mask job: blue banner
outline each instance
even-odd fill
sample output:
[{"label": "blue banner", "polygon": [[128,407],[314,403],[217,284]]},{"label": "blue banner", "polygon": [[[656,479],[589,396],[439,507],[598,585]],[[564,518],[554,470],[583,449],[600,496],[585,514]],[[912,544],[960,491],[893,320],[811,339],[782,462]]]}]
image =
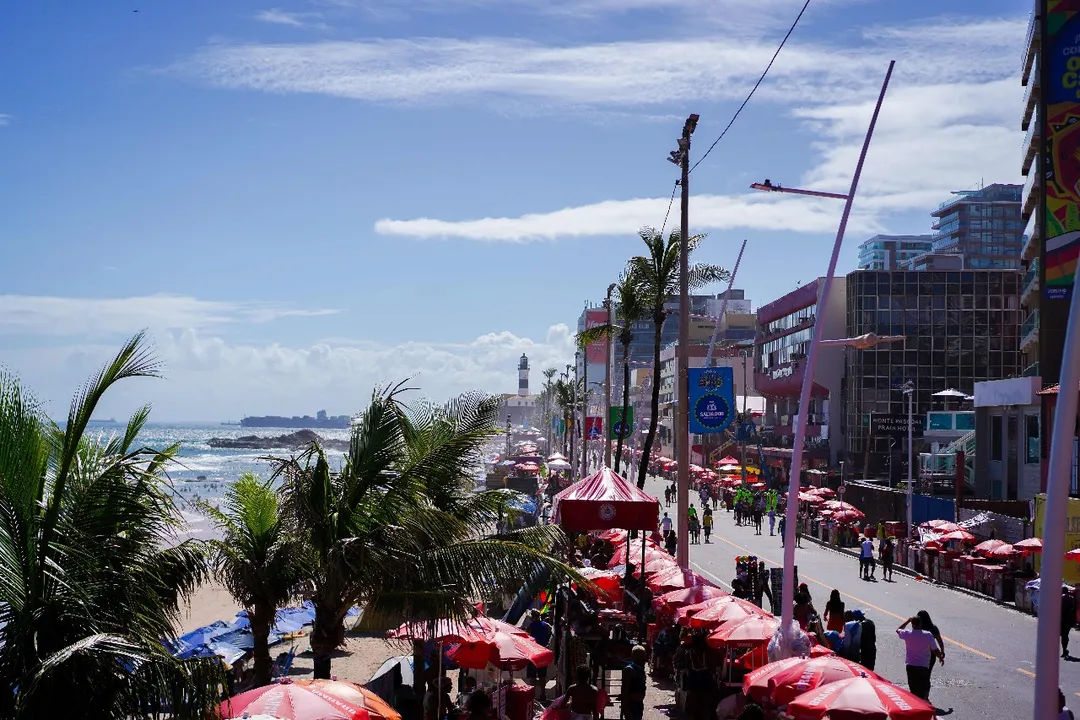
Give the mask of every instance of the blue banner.
[{"label": "blue banner", "polygon": [[689,432],[696,434],[709,434],[722,432],[734,421],[735,413],[733,370],[729,367],[716,367],[712,368],[688,368]]}]

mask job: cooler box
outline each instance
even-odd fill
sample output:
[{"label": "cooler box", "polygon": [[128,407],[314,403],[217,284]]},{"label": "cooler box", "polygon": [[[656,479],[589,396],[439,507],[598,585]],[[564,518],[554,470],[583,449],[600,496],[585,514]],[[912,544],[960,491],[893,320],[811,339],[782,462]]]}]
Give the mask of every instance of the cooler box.
[{"label": "cooler box", "polygon": [[506,714],[509,720],[532,720],[535,697],[535,688],[526,684],[516,684],[509,689],[506,705]]}]

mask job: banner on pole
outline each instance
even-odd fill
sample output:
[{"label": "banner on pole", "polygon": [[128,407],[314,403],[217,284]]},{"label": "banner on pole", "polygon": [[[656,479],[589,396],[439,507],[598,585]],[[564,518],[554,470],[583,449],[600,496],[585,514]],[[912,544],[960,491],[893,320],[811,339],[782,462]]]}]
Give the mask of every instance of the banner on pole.
[{"label": "banner on pole", "polygon": [[586,437],[591,440],[601,438],[603,433],[603,418],[601,417],[589,416],[586,420]]},{"label": "banner on pole", "polygon": [[623,418],[623,406],[611,406],[609,416],[609,439],[621,439],[625,440],[630,437],[634,424],[634,419],[633,406],[627,407],[625,411],[625,418]]},{"label": "banner on pole", "polygon": [[722,432],[733,422],[735,414],[733,371],[731,367],[715,367],[711,368],[688,368],[689,432],[695,434],[712,434]]},{"label": "banner on pole", "polygon": [[566,423],[565,419],[561,418],[555,418],[553,417],[551,421],[552,428],[557,436],[561,436],[565,434],[566,430]]}]

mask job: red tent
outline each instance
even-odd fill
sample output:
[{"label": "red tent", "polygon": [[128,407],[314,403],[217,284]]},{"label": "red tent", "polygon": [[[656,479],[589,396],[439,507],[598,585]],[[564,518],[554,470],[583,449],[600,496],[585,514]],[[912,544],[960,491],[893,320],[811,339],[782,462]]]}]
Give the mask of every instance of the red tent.
[{"label": "red tent", "polygon": [[553,506],[553,515],[555,522],[567,530],[580,532],[613,528],[649,531],[656,529],[658,524],[659,502],[608,468],[604,468],[592,475],[578,482],[555,495]]}]

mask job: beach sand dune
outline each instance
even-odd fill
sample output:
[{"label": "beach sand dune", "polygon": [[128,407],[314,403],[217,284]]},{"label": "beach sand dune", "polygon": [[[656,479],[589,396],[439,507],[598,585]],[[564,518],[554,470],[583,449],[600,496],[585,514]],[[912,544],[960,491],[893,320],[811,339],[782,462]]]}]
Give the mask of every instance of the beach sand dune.
[{"label": "beach sand dune", "polygon": [[[381,637],[361,636],[347,633],[346,645],[332,660],[332,672],[338,679],[365,684],[374,672],[388,657],[411,653],[411,642],[389,641]],[[219,620],[232,621],[241,609],[226,589],[218,584],[206,584],[198,589],[187,608],[182,608],[181,633],[190,631]],[[290,675],[296,678],[311,677],[313,673],[312,659],[306,637],[281,643],[270,648],[273,658],[295,645],[297,653]]]}]

